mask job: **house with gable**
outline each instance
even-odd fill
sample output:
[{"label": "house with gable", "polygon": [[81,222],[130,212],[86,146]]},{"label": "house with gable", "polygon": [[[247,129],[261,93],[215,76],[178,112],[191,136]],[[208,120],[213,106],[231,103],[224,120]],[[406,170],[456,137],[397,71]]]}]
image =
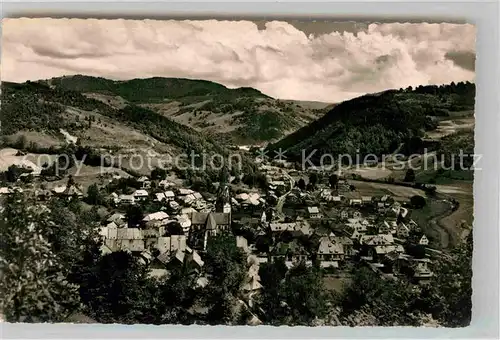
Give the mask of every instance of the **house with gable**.
[{"label": "house with gable", "polygon": [[317,219],[321,217],[321,215],[319,211],[318,207],[315,206],[311,207],[307,207],[308,213],[309,218],[313,219]]},{"label": "house with gable", "polygon": [[321,238],[320,241],[317,253],[317,258],[320,262],[321,267],[326,268],[330,267],[337,268],[340,266],[340,262],[344,260],[345,257],[343,244],[337,240],[332,237],[327,236]]},{"label": "house with gable", "polygon": [[360,244],[362,248],[362,253],[367,255],[367,257],[373,260],[377,260],[389,253],[393,252],[400,253],[404,253],[404,249],[402,245],[398,244],[395,244],[392,234],[388,233],[389,234],[365,235],[361,236],[360,240]]},{"label": "house with gable", "polygon": [[142,176],[137,180],[140,184],[142,189],[147,189],[151,187],[151,182],[147,176]]},{"label": "house with gable", "polygon": [[401,239],[405,239],[409,237],[410,232],[410,228],[404,223],[401,223],[397,225],[396,230],[396,236]]},{"label": "house with gable", "polygon": [[142,189],[138,189],[131,195],[133,196],[135,200],[139,201],[143,201],[147,199],[148,197],[148,193],[146,190]]},{"label": "house with gable", "polygon": [[419,241],[419,243],[418,241],[419,245],[427,246],[429,243],[429,242],[428,238],[424,235],[423,234]]}]

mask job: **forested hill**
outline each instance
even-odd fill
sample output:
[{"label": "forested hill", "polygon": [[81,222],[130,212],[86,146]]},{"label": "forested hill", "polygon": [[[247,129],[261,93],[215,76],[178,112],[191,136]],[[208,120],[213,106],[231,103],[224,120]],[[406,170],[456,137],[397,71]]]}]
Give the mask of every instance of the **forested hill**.
[{"label": "forested hill", "polygon": [[426,132],[436,129],[439,121],[448,117],[473,115],[475,96],[475,85],[469,82],[438,86],[420,86],[415,89],[411,88],[396,90],[389,90],[381,93],[365,95],[339,104],[332,109],[321,118],[285,137],[280,141],[269,146],[268,150],[286,149],[286,156],[294,160],[299,160],[304,149],[308,156],[313,150],[317,150],[311,161],[318,161],[320,156],[326,153],[334,155],[345,154],[355,155],[358,148],[361,155],[369,153],[379,155],[393,152],[401,144],[407,142],[424,137]]},{"label": "forested hill", "polygon": [[189,127],[185,126],[145,108],[131,104],[118,109],[97,100],[87,97],[76,91],[53,88],[40,83],[29,82],[21,84],[2,82],[2,135],[7,136],[21,133],[34,132],[50,136],[60,137],[60,129],[65,129],[82,140],[85,144],[95,148],[107,147],[103,143],[103,138],[109,135],[106,141],[112,140],[120,147],[127,148],[135,145],[128,145],[128,140],[115,140],[118,136],[115,132],[118,128],[135,140],[142,138],[147,141],[153,139],[169,148],[173,152],[184,152],[189,153],[192,149],[199,154],[203,152],[214,152],[225,155],[228,151],[225,147]]},{"label": "forested hill", "polygon": [[215,96],[223,98],[247,97],[270,98],[257,90],[246,87],[234,89],[230,89],[220,84],[214,82],[202,80],[195,80],[179,78],[166,78],[156,77],[144,79],[135,79],[124,81],[116,81],[99,77],[95,77],[79,75],[55,78],[39,81],[49,85],[70,90],[86,93],[99,93],[111,95],[118,95],[130,102],[139,103],[159,103],[163,102],[167,99],[195,100],[199,97],[213,97]]},{"label": "forested hill", "polygon": [[135,79],[124,81],[117,81],[95,77],[76,75],[38,81],[39,83],[47,85],[54,89],[75,91],[89,97],[120,108],[131,104],[145,108],[172,119],[177,122],[209,134],[230,144],[252,144],[278,140],[287,134],[295,131],[321,116],[327,111],[328,103],[297,102],[274,99],[253,88],[245,87],[231,89],[212,81],[157,77],[145,79]]}]

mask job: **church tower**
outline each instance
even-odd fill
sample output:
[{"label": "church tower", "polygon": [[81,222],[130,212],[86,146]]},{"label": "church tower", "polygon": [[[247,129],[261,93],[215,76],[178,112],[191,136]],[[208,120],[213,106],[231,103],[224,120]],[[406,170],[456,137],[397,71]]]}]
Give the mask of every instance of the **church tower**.
[{"label": "church tower", "polygon": [[226,213],[231,214],[231,199],[229,183],[229,179],[230,175],[228,170],[226,166],[224,166],[221,171],[220,175],[220,179],[219,186],[217,193],[217,198],[215,206],[216,212],[222,213]]},{"label": "church tower", "polygon": [[225,184],[222,187],[222,182],[217,194],[217,198],[215,206],[216,212],[224,213],[228,213],[231,214],[231,198],[229,186]]}]

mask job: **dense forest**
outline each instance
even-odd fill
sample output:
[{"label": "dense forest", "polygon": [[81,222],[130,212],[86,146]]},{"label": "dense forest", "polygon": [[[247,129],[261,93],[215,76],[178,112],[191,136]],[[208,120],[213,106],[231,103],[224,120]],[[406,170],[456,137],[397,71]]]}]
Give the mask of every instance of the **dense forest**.
[{"label": "dense forest", "polygon": [[[415,89],[411,88],[396,90],[391,90],[376,94],[370,94],[347,101],[339,104],[321,118],[285,137],[280,141],[269,146],[270,151],[280,149],[287,150],[287,156],[293,159],[299,159],[303,150],[308,154],[317,150],[311,161],[318,162],[321,155],[326,154],[338,155],[347,154],[354,155],[359,152],[361,156],[369,153],[378,155],[393,153],[401,143],[413,142],[417,139],[422,139],[427,131],[435,129],[439,119],[458,113],[469,115],[473,114],[475,98],[475,84],[468,82],[440,86],[420,86]],[[407,152],[414,151],[407,148]]]}]

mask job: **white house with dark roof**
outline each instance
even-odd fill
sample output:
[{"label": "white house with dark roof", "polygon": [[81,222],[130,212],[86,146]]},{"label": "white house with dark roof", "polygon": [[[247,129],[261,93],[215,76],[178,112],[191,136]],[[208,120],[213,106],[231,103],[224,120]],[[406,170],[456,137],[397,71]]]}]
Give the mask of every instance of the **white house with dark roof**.
[{"label": "white house with dark roof", "polygon": [[131,195],[133,196],[135,200],[145,200],[149,196],[147,191],[143,189],[138,189]]},{"label": "white house with dark roof", "polygon": [[313,207],[309,207],[307,208],[308,212],[309,218],[316,219],[321,217],[321,215],[319,211],[318,207],[314,206]]},{"label": "white house with dark roof", "polygon": [[361,199],[350,199],[349,204],[349,205],[354,206],[358,206],[363,204],[361,203],[363,203]]},{"label": "white house with dark roof", "polygon": [[175,199],[175,193],[172,191],[168,191],[164,192],[165,199],[168,201],[171,201]]},{"label": "white house with dark roof", "polygon": [[165,194],[163,193],[155,193],[156,198],[154,199],[157,201],[161,202],[166,200]]}]

